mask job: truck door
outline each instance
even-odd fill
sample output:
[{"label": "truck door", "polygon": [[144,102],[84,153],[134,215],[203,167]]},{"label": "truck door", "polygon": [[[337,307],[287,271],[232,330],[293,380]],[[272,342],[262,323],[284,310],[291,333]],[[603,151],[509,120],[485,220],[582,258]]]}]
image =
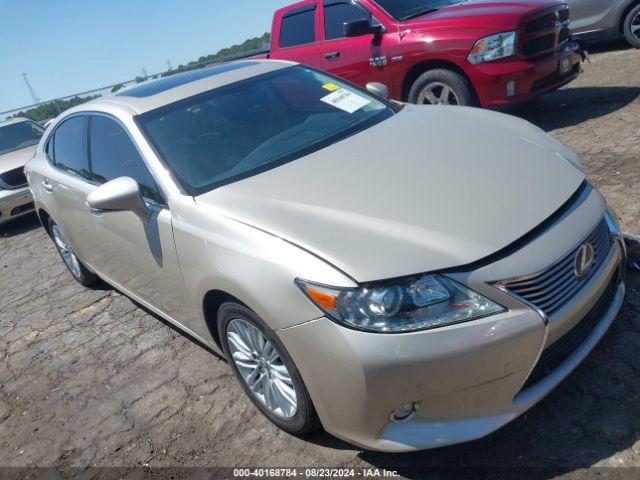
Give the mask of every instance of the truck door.
[{"label": "truck door", "polygon": [[322,64],[317,32],[318,17],[319,12],[314,2],[297,7],[284,10],[281,15],[277,15],[274,21],[272,32],[272,42],[270,58],[294,61],[317,68],[322,68]]},{"label": "truck door", "polygon": [[321,44],[322,69],[362,86],[370,82],[380,82],[386,84],[391,90],[392,82],[385,33],[377,35],[370,33],[354,37],[344,37],[344,24],[353,20],[370,19],[374,24],[378,23],[369,11],[362,6],[349,0],[323,0],[323,9],[324,40]]}]

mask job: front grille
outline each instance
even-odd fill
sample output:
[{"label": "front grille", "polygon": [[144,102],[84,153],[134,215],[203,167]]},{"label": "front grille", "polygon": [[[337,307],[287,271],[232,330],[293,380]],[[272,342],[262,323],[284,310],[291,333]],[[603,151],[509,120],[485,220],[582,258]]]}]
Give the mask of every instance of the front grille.
[{"label": "front grille", "polygon": [[615,296],[619,282],[618,276],[616,275],[594,307],[587,314],[574,328],[544,350],[539,360],[522,389],[522,391],[534,385],[542,380],[555,370],[577,350],[587,339],[597,326],[602,317],[609,308]]},{"label": "front grille", "polygon": [[546,13],[525,23],[521,30],[521,53],[525,56],[529,57],[538,55],[558,49],[570,38],[570,30],[569,9],[563,6],[554,11]]},{"label": "front grille", "polygon": [[[605,219],[603,219],[581,245],[577,247],[553,266],[541,272],[523,279],[518,279],[511,281],[507,280],[502,283],[508,290],[523,298],[543,311],[550,318],[567,303],[569,302],[596,272],[603,263],[612,244],[610,233]],[[593,264],[586,276],[579,278],[574,274],[574,262],[577,252],[584,243],[591,243],[595,254]]]},{"label": "front grille", "polygon": [[552,12],[531,21],[526,24],[524,30],[525,33],[528,34],[539,32],[545,30],[553,30],[555,26],[558,16],[556,12]]},{"label": "front grille", "polygon": [[555,45],[556,37],[554,33],[539,37],[532,40],[523,43],[522,50],[523,54],[527,56],[533,55],[537,53],[546,51],[552,49]]},{"label": "front grille", "polygon": [[25,186],[27,182],[23,167],[20,167],[0,174],[0,183],[5,187],[11,189],[19,188]]}]

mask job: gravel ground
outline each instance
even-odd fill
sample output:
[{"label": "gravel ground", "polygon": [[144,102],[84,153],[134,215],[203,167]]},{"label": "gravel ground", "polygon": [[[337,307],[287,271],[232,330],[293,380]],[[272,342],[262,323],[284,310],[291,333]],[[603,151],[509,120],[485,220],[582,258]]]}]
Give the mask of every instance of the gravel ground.
[{"label": "gravel ground", "polygon": [[[476,478],[528,471],[528,478],[583,478],[590,473],[604,478],[640,476],[640,462],[640,369],[637,362],[640,349],[640,275],[631,274],[626,302],[616,324],[586,362],[557,390],[526,415],[487,438],[469,444],[413,454],[391,455],[361,451],[322,432],[302,441],[283,433],[267,422],[247,400],[225,363],[157,318],[106,286],[88,291],[74,283],[36,219],[30,217],[0,229],[0,466],[45,466],[61,468],[99,466],[128,467],[341,466],[390,468],[409,478],[456,467]],[[640,52],[615,45],[601,48],[579,80],[564,89],[514,111],[548,131],[583,155],[583,162],[592,182],[598,186],[618,213],[626,230],[640,235],[640,167]]]}]

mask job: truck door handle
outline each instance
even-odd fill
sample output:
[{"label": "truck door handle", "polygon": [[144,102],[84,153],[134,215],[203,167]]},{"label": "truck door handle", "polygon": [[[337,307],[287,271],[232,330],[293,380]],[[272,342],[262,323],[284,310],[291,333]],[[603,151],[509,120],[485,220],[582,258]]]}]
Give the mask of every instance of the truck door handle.
[{"label": "truck door handle", "polygon": [[53,190],[53,186],[50,184],[45,180],[41,182],[41,183],[45,191],[50,192],[54,191]]},{"label": "truck door handle", "polygon": [[333,52],[329,52],[324,54],[325,59],[336,59],[340,57],[341,53],[339,51],[335,51]]}]

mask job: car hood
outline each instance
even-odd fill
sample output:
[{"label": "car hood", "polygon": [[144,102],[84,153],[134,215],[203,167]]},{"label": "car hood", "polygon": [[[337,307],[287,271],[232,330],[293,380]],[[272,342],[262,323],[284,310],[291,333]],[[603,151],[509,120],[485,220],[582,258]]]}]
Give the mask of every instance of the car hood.
[{"label": "car hood", "polygon": [[517,29],[525,17],[533,13],[557,6],[563,2],[552,0],[501,1],[489,0],[475,0],[445,7],[435,12],[406,21],[405,25],[413,30],[446,28],[451,29],[453,24],[455,29],[473,29],[505,31]]},{"label": "car hood", "polygon": [[25,165],[27,161],[33,157],[38,145],[34,145],[7,153],[3,155],[0,155],[0,173],[8,171]]},{"label": "car hood", "polygon": [[406,106],[401,112],[371,128],[305,157],[258,175],[214,190],[196,198],[197,203],[215,212],[273,234],[299,246],[326,260],[360,282],[384,279],[465,265],[483,258],[514,242],[548,218],[568,200],[585,179],[576,154],[524,120],[491,111],[462,107]]}]

